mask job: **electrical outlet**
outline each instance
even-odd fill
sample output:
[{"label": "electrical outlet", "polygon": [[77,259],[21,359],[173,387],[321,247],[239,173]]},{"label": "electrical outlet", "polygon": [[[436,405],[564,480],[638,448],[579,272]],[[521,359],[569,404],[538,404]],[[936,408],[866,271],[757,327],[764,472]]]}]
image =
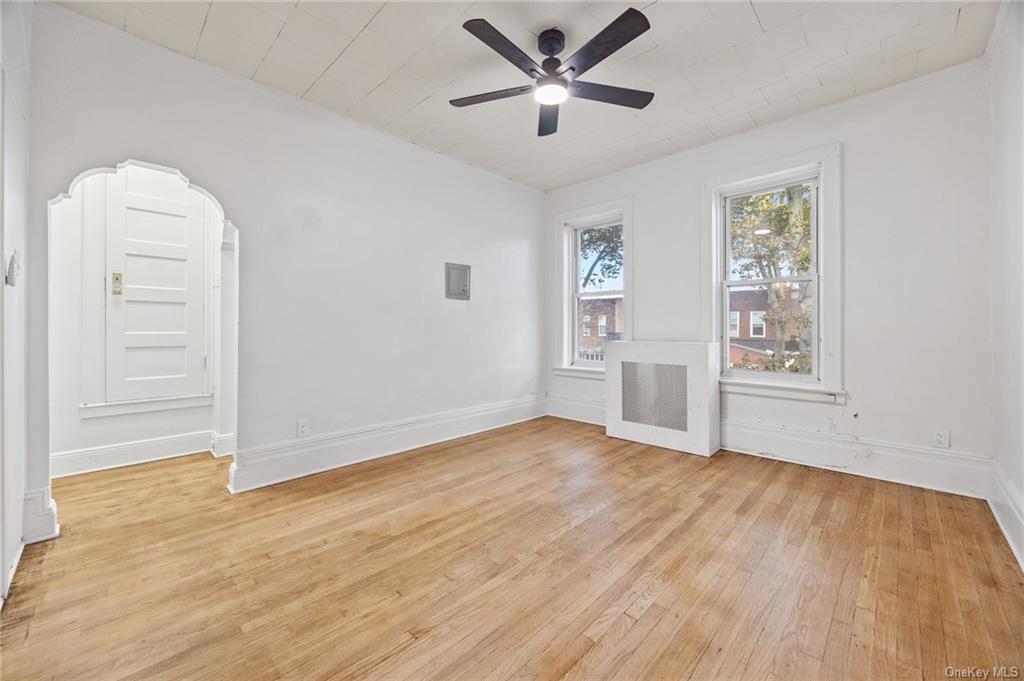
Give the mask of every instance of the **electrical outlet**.
[{"label": "electrical outlet", "polygon": [[296,434],[298,438],[301,438],[309,436],[311,427],[309,419],[299,419],[296,423]]},{"label": "electrical outlet", "polygon": [[950,448],[950,435],[949,430],[934,428],[932,428],[930,438],[930,444],[935,447],[944,448]]}]

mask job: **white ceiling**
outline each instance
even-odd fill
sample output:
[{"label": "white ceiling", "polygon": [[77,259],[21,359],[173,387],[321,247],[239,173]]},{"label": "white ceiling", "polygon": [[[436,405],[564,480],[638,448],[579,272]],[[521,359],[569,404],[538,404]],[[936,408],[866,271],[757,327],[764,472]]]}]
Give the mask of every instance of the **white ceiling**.
[{"label": "white ceiling", "polygon": [[460,27],[469,18],[484,17],[539,62],[535,34],[554,26],[567,33],[566,57],[629,6],[622,2],[330,3],[301,1],[260,3],[222,2],[64,3],[67,7],[163,46],[322,105],[430,149],[543,189],[560,187],[714,140],[981,56],[998,12],[998,2],[647,2],[632,4],[648,16],[652,29],[587,73],[586,80],[654,91],[655,101],[642,111],[574,99],[563,105],[556,135],[537,138],[537,104],[528,95],[456,110],[447,101],[453,98],[529,83],[529,79]]}]

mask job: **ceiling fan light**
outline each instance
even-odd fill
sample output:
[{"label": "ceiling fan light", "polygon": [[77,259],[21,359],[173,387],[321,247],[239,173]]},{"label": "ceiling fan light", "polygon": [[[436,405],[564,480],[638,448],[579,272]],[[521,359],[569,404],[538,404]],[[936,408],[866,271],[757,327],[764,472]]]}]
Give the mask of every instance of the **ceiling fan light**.
[{"label": "ceiling fan light", "polygon": [[543,105],[555,105],[563,103],[568,97],[568,91],[566,85],[562,82],[556,79],[548,81],[540,81],[534,92],[535,101]]}]

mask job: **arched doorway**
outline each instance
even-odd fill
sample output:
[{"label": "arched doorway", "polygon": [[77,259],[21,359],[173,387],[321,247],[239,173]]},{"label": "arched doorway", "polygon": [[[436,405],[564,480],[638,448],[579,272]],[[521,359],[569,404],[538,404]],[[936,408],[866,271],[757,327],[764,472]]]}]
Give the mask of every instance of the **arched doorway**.
[{"label": "arched doorway", "polygon": [[220,456],[234,453],[237,441],[238,235],[218,201],[175,169],[130,159],[114,168],[99,168],[82,173],[71,183],[70,190],[49,202],[48,294],[50,471],[53,478],[204,451]]}]

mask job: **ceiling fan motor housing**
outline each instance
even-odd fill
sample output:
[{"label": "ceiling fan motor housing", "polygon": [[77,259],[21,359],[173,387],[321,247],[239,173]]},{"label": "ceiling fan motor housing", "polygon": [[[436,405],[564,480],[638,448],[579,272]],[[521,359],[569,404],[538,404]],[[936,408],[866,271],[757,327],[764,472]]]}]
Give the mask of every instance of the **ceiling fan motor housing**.
[{"label": "ceiling fan motor housing", "polygon": [[565,46],[565,37],[563,32],[555,28],[551,28],[541,32],[538,38],[538,49],[541,54],[550,57],[557,55],[563,51]]}]

